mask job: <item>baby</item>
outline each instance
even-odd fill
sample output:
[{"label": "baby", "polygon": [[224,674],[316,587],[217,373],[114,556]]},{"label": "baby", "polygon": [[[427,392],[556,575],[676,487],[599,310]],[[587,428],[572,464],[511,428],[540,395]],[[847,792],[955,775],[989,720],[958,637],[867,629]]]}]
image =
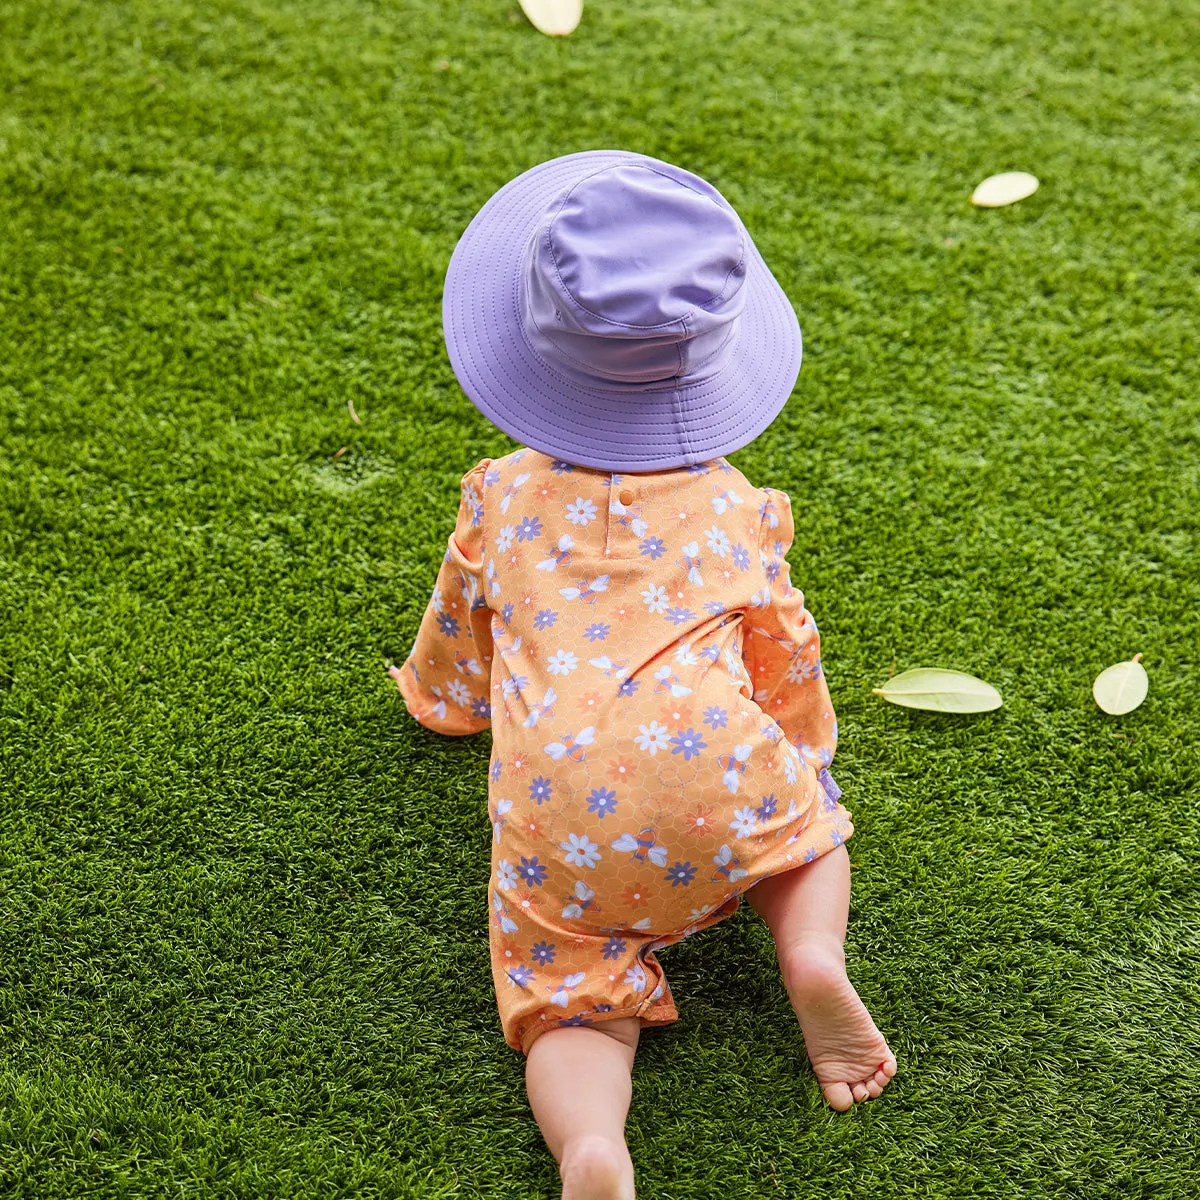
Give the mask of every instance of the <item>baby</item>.
[{"label": "baby", "polygon": [[458,243],[445,278],[444,331],[452,365],[465,391],[484,414],[526,448],[479,464],[463,478],[457,523],[410,658],[392,671],[411,715],[434,731],[465,735],[492,726],[490,953],[504,1039],[525,1054],[529,1103],[561,1172],[564,1198],[634,1197],[634,1169],[623,1137],[640,1029],[677,1020],[677,1008],[655,951],[731,916],[744,895],[773,932],[781,973],[827,1102],[838,1111],[882,1092],[897,1062],[847,978],[842,951],[849,909],[851,820],[829,771],[838,732],[820,659],[818,631],[784,559],[794,534],[788,495],[753,485],[723,457],[762,433],[787,400],[799,372],[802,340],[794,312],[733,209],[711,185],[687,171],[639,154],[599,150],[552,159],[515,178],[486,202]]}]

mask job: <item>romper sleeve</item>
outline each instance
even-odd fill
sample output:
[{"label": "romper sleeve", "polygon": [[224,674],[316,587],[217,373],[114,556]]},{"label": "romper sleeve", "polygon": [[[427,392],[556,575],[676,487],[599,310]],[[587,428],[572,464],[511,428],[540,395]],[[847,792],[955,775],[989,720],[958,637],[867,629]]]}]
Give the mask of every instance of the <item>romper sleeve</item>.
[{"label": "romper sleeve", "polygon": [[420,723],[437,732],[458,736],[481,731],[490,725],[490,671],[493,648],[483,575],[484,532],[483,521],[483,478],[491,460],[485,460],[462,478],[460,503],[455,529],[450,537],[433,592],[409,655],[402,667],[389,669],[410,714]]},{"label": "romper sleeve", "polygon": [[837,739],[837,724],[820,659],[820,638],[814,619],[806,607],[803,593],[791,585],[785,555],[794,540],[794,527],[789,496],[777,490],[763,489],[766,496],[760,529],[760,555],[767,586],[759,592],[758,603],[748,611],[742,654],[753,683],[753,700],[781,726],[788,741],[798,749],[829,791],[836,786],[825,769],[833,758]]}]

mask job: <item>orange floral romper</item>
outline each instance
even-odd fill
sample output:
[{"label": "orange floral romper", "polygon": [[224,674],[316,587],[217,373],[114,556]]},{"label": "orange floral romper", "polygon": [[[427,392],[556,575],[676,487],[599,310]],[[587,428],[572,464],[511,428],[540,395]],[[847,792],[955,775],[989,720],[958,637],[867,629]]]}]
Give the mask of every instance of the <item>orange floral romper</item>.
[{"label": "orange floral romper", "polygon": [[645,1025],[671,1023],[678,1014],[655,951],[735,913],[741,894],[761,879],[811,861],[847,840],[853,827],[827,768],[836,744],[836,723],[820,662],[818,631],[783,558],[794,537],[789,498],[781,491],[755,488],[724,459],[654,474],[621,475],[574,466],[525,448],[496,461],[484,460],[464,477],[457,523],[413,649],[402,668],[391,668],[411,715],[434,731],[464,735],[493,726],[489,795],[493,842],[489,900],[491,961],[505,1040],[525,1053],[544,1030],[636,1014]]}]

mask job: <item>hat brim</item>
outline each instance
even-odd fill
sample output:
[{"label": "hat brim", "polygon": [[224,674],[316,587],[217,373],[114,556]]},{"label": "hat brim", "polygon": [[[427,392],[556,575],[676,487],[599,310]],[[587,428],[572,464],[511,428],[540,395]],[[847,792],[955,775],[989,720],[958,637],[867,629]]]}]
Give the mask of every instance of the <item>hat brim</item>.
[{"label": "hat brim", "polygon": [[624,151],[586,151],[556,158],[533,167],[498,190],[477,213],[458,242],[448,266],[443,297],[443,329],[451,365],[467,397],[501,430],[533,449],[574,464],[624,472],[652,472],[702,462],[740,449],[766,429],[788,400],[798,375],[802,356],[801,330],[790,302],[747,234],[746,296],[736,346],[723,371],[707,380],[678,387],[618,392],[587,388],[557,371],[536,353],[525,336],[520,305],[520,282],[525,248],[550,200],[589,175],[618,164],[659,161]]}]

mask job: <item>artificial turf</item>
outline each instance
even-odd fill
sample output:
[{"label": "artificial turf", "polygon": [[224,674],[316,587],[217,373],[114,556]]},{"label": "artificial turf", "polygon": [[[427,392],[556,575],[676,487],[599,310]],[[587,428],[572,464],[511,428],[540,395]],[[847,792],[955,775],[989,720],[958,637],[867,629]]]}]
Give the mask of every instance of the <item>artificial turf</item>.
[{"label": "artificial turf", "polygon": [[[412,723],[384,669],[406,655],[434,578],[466,468],[511,448],[458,391],[440,339],[440,287],[455,239],[491,191],[536,161],[588,147],[642,150],[704,174],[735,204],[801,317],[806,357],[794,398],[769,431],[732,459],[754,481],[790,491],[798,524],[791,571],[817,617],[842,738],[834,769],[855,819],[851,975],[901,1061],[885,1097],[839,1116],[824,1108],[775,969],[766,930],[749,911],[662,954],[683,1019],[642,1039],[628,1131],[644,1197],[1190,1197],[1197,1194],[1200,694],[1200,370],[1197,365],[1197,10],[1191,3],[1041,2],[591,3],[571,39],[541,38],[507,2],[5,0],[0,28],[0,1194],[7,1197],[543,1197],[557,1178],[524,1099],[521,1060],[500,1038],[487,960],[487,737],[450,741]],[[869,693],[894,667],[956,666],[996,684],[1006,705],[978,718],[897,710]],[[1132,716],[1104,717],[1089,695],[1097,671],[1142,651],[1151,694]],[[1034,171],[1042,189],[1011,209],[971,209],[974,183],[1004,168]]]}]

